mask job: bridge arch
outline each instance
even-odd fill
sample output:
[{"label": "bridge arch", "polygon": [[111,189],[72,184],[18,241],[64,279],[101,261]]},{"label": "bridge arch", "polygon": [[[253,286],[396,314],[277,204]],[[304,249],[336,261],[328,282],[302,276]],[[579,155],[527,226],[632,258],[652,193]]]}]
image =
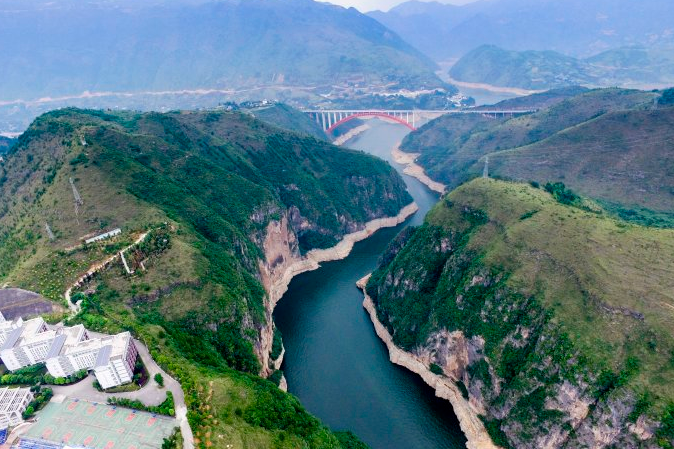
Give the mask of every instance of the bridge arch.
[{"label": "bridge arch", "polygon": [[339,126],[349,121],[362,117],[375,117],[388,119],[394,121],[407,127],[411,130],[415,132],[416,128],[405,120],[399,117],[379,111],[365,111],[363,112],[354,112],[331,125],[330,127],[326,129],[326,133],[330,134]]}]

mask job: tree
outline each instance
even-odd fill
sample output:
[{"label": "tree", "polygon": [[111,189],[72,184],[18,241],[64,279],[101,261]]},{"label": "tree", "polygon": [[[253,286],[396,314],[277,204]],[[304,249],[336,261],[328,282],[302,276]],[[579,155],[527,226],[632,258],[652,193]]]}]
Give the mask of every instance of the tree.
[{"label": "tree", "polygon": [[35,412],[33,407],[32,406],[28,406],[22,415],[24,419],[27,419],[31,417]]},{"label": "tree", "polygon": [[161,387],[165,386],[164,385],[164,379],[161,373],[157,373],[154,375],[154,379],[157,384]]}]

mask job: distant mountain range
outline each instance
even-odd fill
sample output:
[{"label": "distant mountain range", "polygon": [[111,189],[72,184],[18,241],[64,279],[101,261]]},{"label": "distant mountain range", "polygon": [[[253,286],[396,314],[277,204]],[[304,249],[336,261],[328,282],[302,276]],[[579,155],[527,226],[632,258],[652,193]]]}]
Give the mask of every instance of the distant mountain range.
[{"label": "distant mountain range", "polygon": [[674,46],[667,49],[623,48],[606,51],[589,58],[581,59],[568,56],[552,51],[510,51],[491,45],[483,45],[465,55],[449,71],[452,78],[459,81],[538,90],[574,85],[609,86],[674,85]]},{"label": "distant mountain range", "polygon": [[606,50],[632,45],[660,46],[674,42],[674,29],[671,19],[674,15],[674,3],[669,0],[564,0],[484,0],[462,6],[447,5],[434,2],[411,1],[402,4],[385,13],[378,11],[368,14],[396,32],[405,40],[438,61],[446,61],[458,58],[484,44],[498,45],[513,50],[551,50],[577,57],[588,57]]},{"label": "distant mountain range", "polygon": [[85,91],[106,92],[176,91],[188,89],[257,89],[264,86],[294,86],[301,88],[324,86],[329,93],[333,85],[365,83],[393,88],[403,86],[413,88],[436,87],[442,84],[434,74],[435,66],[432,61],[384,26],[355,10],[307,0],[270,1],[256,0],[131,2],[127,0],[83,2],[72,0],[49,2],[42,0],[6,0],[0,7],[0,80],[0,100],[32,99],[80,94]]}]

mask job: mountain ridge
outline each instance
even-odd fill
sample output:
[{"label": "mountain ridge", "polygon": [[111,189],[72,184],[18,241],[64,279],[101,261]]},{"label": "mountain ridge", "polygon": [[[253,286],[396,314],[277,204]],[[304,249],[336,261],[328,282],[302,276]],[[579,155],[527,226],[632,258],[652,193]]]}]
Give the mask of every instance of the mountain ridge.
[{"label": "mountain ridge", "polygon": [[[71,293],[82,309],[65,322],[85,324],[89,329],[107,332],[128,330],[145,342],[157,362],[182,383],[196,440],[222,447],[213,435],[225,432],[244,443],[262,447],[351,447],[355,438],[333,433],[305,411],[297,399],[280,391],[274,383],[257,377],[261,372],[278,384],[282,376],[268,357],[265,337],[275,329],[268,310],[269,294],[263,286],[263,272],[281,266],[285,261],[267,253],[263,244],[275,235],[270,229],[282,228],[287,236],[279,241],[288,257],[300,258],[313,249],[332,247],[347,234],[363,229],[370,220],[396,215],[411,199],[402,180],[388,164],[361,152],[337,148],[322,140],[286,131],[239,112],[217,111],[146,113],[64,109],[40,116],[20,138],[0,166],[0,280],[38,292],[52,301],[63,303],[63,291],[93,265],[124,248],[140,233],[150,233],[144,242],[125,255],[132,275],[119,262],[109,265]],[[119,227],[122,234],[108,241],[85,245],[82,237],[96,234]],[[44,231],[46,223],[55,238]]]}]

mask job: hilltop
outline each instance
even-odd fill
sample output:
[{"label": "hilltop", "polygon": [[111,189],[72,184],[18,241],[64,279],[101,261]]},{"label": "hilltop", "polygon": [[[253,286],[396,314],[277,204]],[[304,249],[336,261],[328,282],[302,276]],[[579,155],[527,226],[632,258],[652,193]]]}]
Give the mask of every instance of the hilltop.
[{"label": "hilltop", "polygon": [[[186,393],[193,432],[204,445],[225,446],[215,435],[228,435],[227,441],[258,447],[341,447],[336,436],[303,409],[297,400],[257,374],[269,375],[277,385],[283,376],[275,364],[283,344],[274,331],[271,310],[286,271],[312,249],[332,247],[348,233],[362,230],[369,220],[396,215],[411,199],[400,176],[388,164],[364,153],[338,148],[324,141],[282,130],[240,112],[115,113],[65,108],[40,116],[20,138],[0,168],[0,283],[32,290],[65,307],[64,292],[89,268],[131,245],[125,256],[131,274],[118,259],[72,291],[74,301],[81,301],[81,311],[67,322],[83,322],[90,329],[108,332],[128,330],[147,344],[157,362],[179,379]],[[97,243],[83,244],[83,239],[120,227],[120,236]]]},{"label": "hilltop", "polygon": [[670,85],[674,84],[674,49],[621,48],[607,51],[585,59],[574,58],[554,51],[510,51],[491,45],[477,47],[465,55],[449,71],[450,77],[461,82],[480,83],[506,87],[514,87],[532,90],[548,89],[572,85],[607,86],[619,86]]},{"label": "hilltop", "polygon": [[522,184],[477,178],[446,195],[428,215],[423,226],[403,233],[390,247],[366,286],[380,320],[397,344],[435,373],[453,380],[498,445],[505,448],[618,447],[670,447],[674,442],[674,271],[674,231],[634,226],[600,215],[583,203],[565,204],[567,198],[557,189],[554,194]]},{"label": "hilltop", "polygon": [[306,114],[285,104],[280,103],[267,107],[257,108],[250,111],[253,116],[260,120],[287,130],[325,140],[326,135],[321,126],[313,120]]},{"label": "hilltop", "polygon": [[550,181],[563,183],[582,194],[599,201],[602,206],[626,219],[652,225],[674,226],[674,186],[671,175],[674,165],[671,148],[674,109],[666,105],[653,107],[659,93],[617,89],[597,89],[566,97],[559,95],[544,94],[516,100],[521,105],[535,105],[539,100],[552,103],[532,114],[513,118],[465,117],[447,115],[431,122],[406,137],[401,146],[402,151],[420,154],[417,160],[431,178],[453,188],[482,173],[488,155],[490,176],[544,183]]}]

